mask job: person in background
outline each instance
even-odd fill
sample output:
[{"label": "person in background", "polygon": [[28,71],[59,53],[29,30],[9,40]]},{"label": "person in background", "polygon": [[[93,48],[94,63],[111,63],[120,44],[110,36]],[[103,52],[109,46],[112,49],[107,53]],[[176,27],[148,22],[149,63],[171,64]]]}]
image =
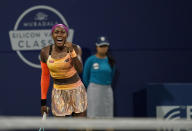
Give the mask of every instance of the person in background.
[{"label": "person in background", "polygon": [[48,113],[47,106],[46,106],[48,87],[49,89],[50,78],[50,74],[51,76],[54,84],[53,85],[51,101],[51,104],[52,114],[57,117],[74,116],[84,116],[86,115],[87,101],[87,95],[85,87],[80,78],[78,73],[82,72],[83,68],[81,60],[81,49],[79,46],[67,41],[68,33],[69,30],[67,26],[63,24],[57,24],[52,27],[52,35],[54,42],[54,44],[43,48],[40,53],[41,59],[41,71],[42,69],[41,78],[41,113],[43,114],[44,112]]},{"label": "person in background", "polygon": [[108,51],[110,44],[104,36],[98,38],[96,45],[96,50],[97,50],[96,54],[93,55],[87,58],[84,65],[83,77],[83,81],[85,85],[87,88],[88,104],[87,113],[87,117],[91,118],[96,117],[113,117],[114,112],[113,111],[113,91],[111,85],[115,72],[115,64],[114,59],[110,56]]}]

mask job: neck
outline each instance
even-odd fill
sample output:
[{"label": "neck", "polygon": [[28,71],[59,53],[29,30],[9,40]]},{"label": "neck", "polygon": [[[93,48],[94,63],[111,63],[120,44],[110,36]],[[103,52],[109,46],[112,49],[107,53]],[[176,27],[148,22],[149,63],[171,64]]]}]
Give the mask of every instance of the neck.
[{"label": "neck", "polygon": [[59,47],[55,45],[54,48],[55,46],[55,51],[59,52],[64,51],[62,50],[66,47],[64,46]]},{"label": "neck", "polygon": [[106,54],[102,54],[96,53],[96,56],[99,58],[105,58],[106,56]]}]

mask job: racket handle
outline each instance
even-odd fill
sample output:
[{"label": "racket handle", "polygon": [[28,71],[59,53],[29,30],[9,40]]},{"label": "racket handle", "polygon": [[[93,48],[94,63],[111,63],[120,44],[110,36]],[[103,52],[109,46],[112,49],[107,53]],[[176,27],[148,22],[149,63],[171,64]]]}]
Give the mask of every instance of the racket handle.
[{"label": "racket handle", "polygon": [[43,115],[42,120],[46,120],[46,117],[47,115],[44,111]]}]

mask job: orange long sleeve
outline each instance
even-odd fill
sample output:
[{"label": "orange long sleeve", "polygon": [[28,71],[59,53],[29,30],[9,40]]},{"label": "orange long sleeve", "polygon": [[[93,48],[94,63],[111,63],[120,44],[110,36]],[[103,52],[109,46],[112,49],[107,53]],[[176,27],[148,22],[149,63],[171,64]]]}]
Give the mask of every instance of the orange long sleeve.
[{"label": "orange long sleeve", "polygon": [[41,76],[41,99],[47,99],[47,94],[50,82],[50,73],[46,63],[41,62],[41,67],[42,71]]}]

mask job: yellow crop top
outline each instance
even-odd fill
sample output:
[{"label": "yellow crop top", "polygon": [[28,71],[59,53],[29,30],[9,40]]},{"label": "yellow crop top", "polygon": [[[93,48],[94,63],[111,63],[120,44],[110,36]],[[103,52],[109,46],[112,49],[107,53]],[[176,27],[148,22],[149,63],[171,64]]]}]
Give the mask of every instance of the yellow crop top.
[{"label": "yellow crop top", "polygon": [[74,66],[71,65],[71,56],[69,54],[69,53],[63,58],[57,59],[53,59],[50,54],[47,61],[47,65],[49,69],[50,73],[52,77],[52,78],[59,79],[63,79],[72,77],[76,72],[77,74],[77,72],[74,67]]}]

